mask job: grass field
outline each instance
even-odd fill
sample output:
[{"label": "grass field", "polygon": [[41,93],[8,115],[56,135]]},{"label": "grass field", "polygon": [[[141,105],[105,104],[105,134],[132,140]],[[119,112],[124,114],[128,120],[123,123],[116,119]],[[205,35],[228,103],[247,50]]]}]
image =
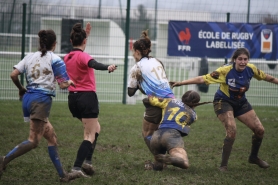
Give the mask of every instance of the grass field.
[{"label": "grass field", "polygon": [[[169,166],[161,172],[149,171],[144,171],[144,162],[153,158],[146,146],[141,135],[141,125],[144,108],[142,104],[132,105],[101,103],[99,119],[101,126],[101,130],[93,160],[93,164],[96,170],[95,175],[89,179],[77,179],[70,184],[76,185],[138,185],[179,185],[184,184],[197,185],[201,184],[208,185],[215,184],[236,185],[274,185],[278,184],[278,178],[277,174],[278,168],[278,149],[277,144],[278,140],[277,131],[278,127],[277,118],[278,107],[254,107],[265,128],[265,135],[259,155],[263,159],[267,161],[270,165],[270,169],[262,169],[254,165],[249,164],[247,160],[251,146],[251,131],[242,124],[238,122],[237,127],[237,136],[229,162],[229,171],[225,173],[221,173],[218,169],[220,163],[222,142],[225,136],[224,128],[215,116],[211,105],[205,105],[196,108],[198,119],[191,127],[191,133],[186,137],[184,137],[185,145],[189,157],[190,169],[184,170]],[[50,160],[48,154],[46,141],[43,139],[38,148],[10,162],[0,181],[0,185],[48,185],[59,184],[58,177],[53,165]],[[59,152],[63,165],[66,170],[70,170],[74,162],[77,150],[83,139],[83,131],[81,123],[76,119],[72,118],[67,106],[66,102],[54,102],[51,113],[50,120],[56,131],[59,143]],[[23,122],[21,107],[21,102],[17,101],[6,101],[0,100],[0,155],[5,155],[18,144],[27,139],[29,131],[29,124]]]}]

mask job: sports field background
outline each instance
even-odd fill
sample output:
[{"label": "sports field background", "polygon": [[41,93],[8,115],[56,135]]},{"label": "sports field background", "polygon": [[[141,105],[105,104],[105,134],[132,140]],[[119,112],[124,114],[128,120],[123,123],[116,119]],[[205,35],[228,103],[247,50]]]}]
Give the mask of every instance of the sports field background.
[{"label": "sports field background", "polygon": [[[97,85],[97,94],[100,102],[121,103],[123,98],[124,72],[124,64],[117,63],[118,68],[115,72],[109,73],[106,71],[101,71],[95,70]],[[278,86],[264,81],[257,81],[254,77],[251,82],[250,88],[246,94],[248,99],[252,105],[273,106],[278,106],[278,93],[277,95]],[[0,77],[0,99],[5,100],[18,100],[18,90],[11,80],[10,75],[14,65],[18,63],[20,59],[18,55],[10,56],[6,57],[0,57],[0,68],[1,72]],[[166,59],[164,63],[166,70],[167,76],[170,81],[180,81],[192,77],[198,76],[198,70],[192,71],[190,68],[192,64],[196,66],[200,62],[196,59],[190,59],[187,61],[190,61],[188,65],[181,65],[180,62],[168,62]],[[213,84],[208,86],[208,92],[199,91],[203,101],[212,101],[215,93],[219,86],[218,84]],[[275,69],[270,69],[267,65],[255,60],[254,63],[260,69],[277,78],[278,76],[278,71]],[[197,85],[192,85],[188,86],[183,86],[175,88],[173,90],[177,98],[181,97],[183,93],[190,89],[199,90]],[[68,90],[62,90],[57,87],[56,97],[52,100],[57,101],[67,101]],[[127,103],[133,104],[140,103],[145,96],[138,91],[135,96],[130,98],[126,94]],[[209,61],[209,73],[224,64],[220,61]],[[134,60],[130,57],[128,68],[129,69],[133,66]],[[97,60],[107,64],[104,58],[96,59]],[[26,86],[25,79],[24,82]]]},{"label": "sports field background", "polygon": [[[278,24],[278,14],[275,14],[276,9],[272,12],[266,12],[265,5],[268,9],[278,6],[278,2],[271,0],[265,0],[262,6],[258,0],[252,0],[249,5],[250,11],[246,13],[248,6],[248,2],[242,2],[240,7],[235,3],[229,6],[229,14],[223,11],[227,9],[223,1],[217,0],[206,2],[204,6],[194,5],[194,2],[188,2],[187,6],[183,9],[184,3],[180,1],[175,2],[176,9],[171,8],[161,9],[162,5],[169,4],[167,0],[155,1],[149,1],[148,4],[142,4],[137,6],[133,6],[135,2],[131,1],[128,48],[127,67],[127,71],[125,71],[125,45],[126,23],[126,3],[121,7],[100,7],[89,5],[84,5],[85,1],[80,1],[66,5],[61,1],[42,1],[18,0],[10,1],[0,0],[0,77],[0,100],[18,100],[16,87],[13,85],[9,76],[13,66],[19,62],[22,56],[22,46],[25,46],[24,52],[25,54],[36,51],[38,47],[37,34],[40,29],[52,29],[56,32],[57,38],[57,45],[55,53],[62,57],[65,55],[62,45],[65,41],[69,42],[68,36],[65,40],[62,39],[70,29],[74,23],[62,24],[63,20],[69,20],[76,21],[81,19],[84,23],[88,21],[92,24],[92,31],[88,40],[86,51],[99,62],[106,64],[116,64],[119,68],[113,73],[108,73],[105,71],[96,71],[97,89],[97,93],[100,102],[121,103],[125,98],[127,104],[141,103],[143,96],[139,91],[133,99],[126,96],[124,84],[130,68],[135,62],[132,56],[131,47],[133,42],[140,37],[141,31],[148,29],[150,37],[152,41],[152,52],[149,54],[158,58],[164,63],[168,79],[173,81],[182,80],[200,75],[204,68],[208,67],[208,72],[211,72],[225,63],[225,59],[216,59],[208,58],[208,66],[201,66],[200,63],[201,58],[193,57],[171,57],[167,56],[167,40],[168,20],[204,21],[227,22],[229,17],[229,22]],[[271,106],[277,106],[278,101],[277,86],[263,81],[259,82],[253,78],[247,96],[248,100],[254,105]],[[278,61],[267,61],[264,59],[250,60],[250,62],[258,66],[258,68],[275,77],[278,75],[277,68]],[[207,92],[199,91],[204,101],[211,101],[219,85],[210,85]],[[200,90],[196,85],[191,85],[174,88],[175,97],[181,97],[182,94],[189,89]],[[57,89],[57,96],[53,101],[67,101],[67,91]],[[25,24],[26,33],[25,44],[22,40],[22,28]],[[24,4],[22,3],[26,3],[26,22],[24,25],[23,16]],[[223,6],[217,11],[210,11],[211,9]],[[154,7],[154,2],[159,6],[156,10]]]}]

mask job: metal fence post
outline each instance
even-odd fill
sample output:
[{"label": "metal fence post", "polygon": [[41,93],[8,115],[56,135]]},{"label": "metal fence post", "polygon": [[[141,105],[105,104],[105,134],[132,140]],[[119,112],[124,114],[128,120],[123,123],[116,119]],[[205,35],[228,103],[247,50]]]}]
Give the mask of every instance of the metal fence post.
[{"label": "metal fence post", "polygon": [[125,104],[126,104],[126,93],[127,95],[126,91],[127,81],[128,60],[129,46],[129,32],[130,16],[130,0],[127,0],[127,5],[126,22],[126,29],[125,29],[126,31],[125,36],[126,34],[125,43],[125,51],[124,68],[124,77],[123,94],[122,103]]},{"label": "metal fence post", "polygon": [[[25,32],[26,28],[25,30],[26,26],[26,3],[23,3],[23,9],[22,24],[22,35],[21,50],[21,59],[23,59],[25,55],[25,38],[26,34]],[[22,74],[20,75],[21,83],[23,86],[24,84],[24,74]]]},{"label": "metal fence post", "polygon": [[[227,23],[230,22],[230,13],[228,11],[227,16]],[[225,56],[225,64],[229,63],[228,62],[228,60]]]}]

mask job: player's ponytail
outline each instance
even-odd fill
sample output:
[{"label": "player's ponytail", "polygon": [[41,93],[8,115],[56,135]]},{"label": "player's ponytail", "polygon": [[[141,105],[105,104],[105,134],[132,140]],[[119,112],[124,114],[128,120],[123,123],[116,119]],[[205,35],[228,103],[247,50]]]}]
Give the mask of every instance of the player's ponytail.
[{"label": "player's ponytail", "polygon": [[56,35],[54,31],[52,30],[40,30],[38,34],[39,38],[39,48],[38,50],[42,52],[41,57],[43,57],[46,53],[48,51],[52,50],[52,49],[54,46],[56,42]]},{"label": "player's ponytail", "polygon": [[133,45],[134,50],[136,50],[140,51],[140,52],[143,58],[144,57],[148,57],[149,59],[149,54],[151,51],[151,41],[148,35],[148,30],[144,30],[146,31],[142,31],[141,36],[141,38],[136,41]]}]

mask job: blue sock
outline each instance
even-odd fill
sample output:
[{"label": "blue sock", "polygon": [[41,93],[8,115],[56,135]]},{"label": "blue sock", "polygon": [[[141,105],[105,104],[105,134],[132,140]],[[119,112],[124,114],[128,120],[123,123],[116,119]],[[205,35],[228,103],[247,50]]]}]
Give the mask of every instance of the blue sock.
[{"label": "blue sock", "polygon": [[11,151],[7,153],[5,157],[4,164],[2,165],[7,165],[10,161],[28,152],[34,148],[35,148],[35,147],[34,143],[31,142],[27,140],[25,141],[24,141],[15,147]]},{"label": "blue sock", "polygon": [[65,174],[64,173],[62,165],[60,161],[59,155],[57,149],[57,147],[55,146],[48,146],[48,149],[49,155],[58,173],[60,177],[64,177]]},{"label": "blue sock", "polygon": [[11,156],[12,155],[17,151],[18,151],[20,145],[21,146],[27,145],[32,142],[29,141],[27,140],[25,141],[24,141],[20,144],[18,145],[5,156],[6,158]]}]

